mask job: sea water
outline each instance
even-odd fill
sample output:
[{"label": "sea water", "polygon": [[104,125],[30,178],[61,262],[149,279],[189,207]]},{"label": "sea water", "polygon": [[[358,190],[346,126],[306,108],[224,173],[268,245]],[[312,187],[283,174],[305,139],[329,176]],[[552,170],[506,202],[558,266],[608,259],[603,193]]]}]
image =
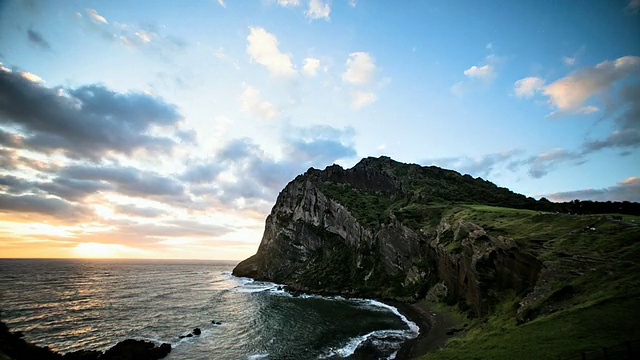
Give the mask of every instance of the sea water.
[{"label": "sea water", "polygon": [[[23,331],[27,340],[60,352],[68,352],[81,349],[104,350],[125,339],[132,338],[172,344],[172,351],[166,359],[311,359],[372,358],[392,359],[403,341],[418,335],[419,329],[393,307],[375,300],[305,295],[295,297],[279,288],[276,284],[231,276],[234,263],[214,261],[142,260],[84,260],[0,259],[0,307],[3,319],[12,331]],[[201,329],[201,335],[181,338],[197,327]]]}]

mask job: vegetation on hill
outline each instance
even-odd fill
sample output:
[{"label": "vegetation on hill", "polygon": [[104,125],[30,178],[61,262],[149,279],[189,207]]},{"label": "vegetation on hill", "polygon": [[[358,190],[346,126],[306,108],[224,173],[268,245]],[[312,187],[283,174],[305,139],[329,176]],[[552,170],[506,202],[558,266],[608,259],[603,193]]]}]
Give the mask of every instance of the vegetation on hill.
[{"label": "vegetation on hill", "polygon": [[311,169],[291,182],[281,193],[267,221],[264,237],[257,254],[239,264],[233,274],[281,282],[296,290],[318,292],[335,292],[400,300],[426,299],[451,308],[466,320],[463,330],[440,350],[428,355],[425,359],[547,359],[570,358],[583,352],[612,346],[627,340],[640,339],[640,260],[640,203],[577,201],[558,203],[526,197],[482,179],[439,168],[400,163],[385,157],[364,159],[350,170],[334,165],[322,170]]},{"label": "vegetation on hill", "polygon": [[[640,204],[628,202],[599,202],[575,200],[567,203],[554,203],[545,199],[535,200],[499,187],[488,181],[444,169],[399,163],[387,158],[364,160],[339,178],[323,172],[316,173],[316,182],[325,194],[341,203],[362,223],[375,228],[396,220],[421,233],[433,232],[443,218],[468,221],[478,225],[494,237],[503,236],[513,239],[521,250],[533,254],[546,264],[542,274],[546,287],[523,292],[505,291],[488,316],[478,319],[465,301],[449,302],[467,321],[462,335],[454,338],[442,349],[423,359],[494,359],[503,358],[544,359],[571,358],[585,351],[602,351],[602,347],[611,347],[627,340],[640,339],[640,329],[637,325],[640,312]],[[391,176],[395,181],[395,187],[377,188],[375,178],[370,182],[355,180],[373,171]],[[462,249],[462,241],[451,236],[446,245],[453,255]],[[610,348],[609,353],[625,349]]]}]

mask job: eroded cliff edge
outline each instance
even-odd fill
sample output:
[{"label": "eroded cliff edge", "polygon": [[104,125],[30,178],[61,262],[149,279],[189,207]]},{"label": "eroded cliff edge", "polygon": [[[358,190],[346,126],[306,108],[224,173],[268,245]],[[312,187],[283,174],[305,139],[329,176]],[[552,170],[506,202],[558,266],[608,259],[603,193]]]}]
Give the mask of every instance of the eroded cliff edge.
[{"label": "eroded cliff edge", "polygon": [[[263,238],[256,254],[240,263],[234,270],[234,275],[282,283],[301,291],[348,294],[409,301],[429,297],[468,308],[478,317],[489,315],[495,306],[508,295],[517,299],[517,321],[526,321],[542,313],[551,313],[578,293],[569,283],[594,264],[578,252],[558,252],[555,245],[592,235],[581,232],[592,227],[593,218],[575,218],[543,212],[552,206],[545,200],[540,201],[517,194],[482,179],[439,168],[400,163],[386,157],[364,159],[350,170],[334,165],[322,170],[310,169],[289,183],[281,192],[266,222]],[[512,209],[512,212],[486,212],[491,206]],[[548,250],[553,242],[553,254]]]}]

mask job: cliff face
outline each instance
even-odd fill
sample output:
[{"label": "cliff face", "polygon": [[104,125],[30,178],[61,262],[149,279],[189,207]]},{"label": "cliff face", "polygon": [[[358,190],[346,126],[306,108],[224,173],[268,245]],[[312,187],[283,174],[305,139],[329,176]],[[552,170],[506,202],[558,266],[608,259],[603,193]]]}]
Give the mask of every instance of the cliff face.
[{"label": "cliff face", "polygon": [[520,203],[524,198],[485,181],[434,167],[429,168],[398,163],[388,158],[367,158],[351,169],[345,170],[335,164],[322,171],[311,169],[288,184],[280,194],[266,222],[262,241],[256,254],[242,262],[234,270],[234,275],[284,283],[297,290],[402,299],[422,298],[429,291],[452,302],[464,301],[478,315],[487,314],[503,289],[524,292],[534,287],[542,266],[535,256],[521,250],[513,240],[504,236],[495,236],[478,225],[452,215],[443,198],[449,194],[455,197],[462,193],[489,193],[488,201],[507,198]]}]

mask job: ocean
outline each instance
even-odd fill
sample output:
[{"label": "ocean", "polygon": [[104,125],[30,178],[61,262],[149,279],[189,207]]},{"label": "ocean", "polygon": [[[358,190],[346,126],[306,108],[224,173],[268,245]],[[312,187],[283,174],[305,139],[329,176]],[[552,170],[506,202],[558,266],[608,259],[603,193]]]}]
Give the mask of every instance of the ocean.
[{"label": "ocean", "polygon": [[[393,359],[402,342],[417,335],[420,329],[393,307],[374,300],[308,295],[293,297],[275,284],[231,276],[234,263],[215,261],[145,260],[106,260],[0,259],[0,307],[3,319],[12,331],[24,331],[26,340],[62,353],[81,349],[104,350],[127,338],[148,340],[172,344],[172,351],[166,359],[230,359]],[[197,327],[201,329],[201,335],[181,338]]]}]

